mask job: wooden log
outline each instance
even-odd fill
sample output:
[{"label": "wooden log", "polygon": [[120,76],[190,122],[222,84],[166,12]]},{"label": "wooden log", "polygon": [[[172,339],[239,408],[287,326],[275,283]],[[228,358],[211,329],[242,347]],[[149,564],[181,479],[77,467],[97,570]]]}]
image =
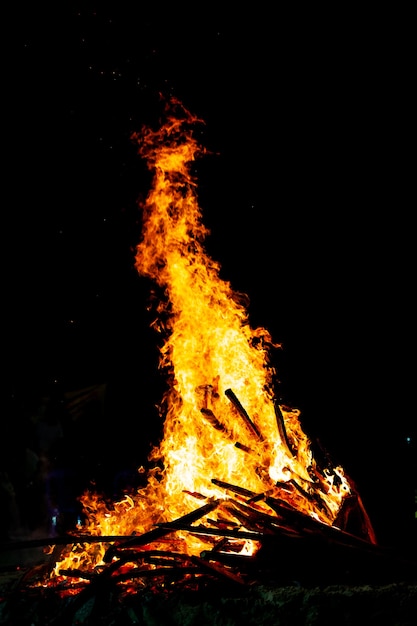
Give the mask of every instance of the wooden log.
[{"label": "wooden log", "polygon": [[63,569],[59,570],[59,574],[66,577],[70,578],[70,577],[82,579],[89,581],[93,581],[96,576],[97,575],[93,572],[88,572],[78,569],[74,569],[71,568],[67,569]]},{"label": "wooden log", "polygon": [[253,508],[236,500],[229,500],[225,505],[232,514],[239,517],[238,518],[244,525],[249,524],[259,532],[267,532],[271,531],[276,532],[284,532],[293,536],[296,534],[296,530],[290,527],[290,525],[283,523],[282,519],[277,517]]},{"label": "wooden log", "polygon": [[263,441],[263,437],[258,429],[251,419],[247,412],[235,394],[231,389],[226,389],[225,394],[235,407],[249,429],[257,438],[259,441]]},{"label": "wooden log", "polygon": [[[275,483],[275,487],[276,486],[283,490],[291,492],[292,490],[293,485],[291,485],[290,481],[286,482],[278,481]],[[289,471],[291,471],[290,469]]]},{"label": "wooden log", "polygon": [[203,397],[203,409],[210,409],[209,405],[211,404],[211,400],[214,392],[214,388],[213,385],[207,384],[205,385],[201,385],[196,388],[196,392],[201,396]]},{"label": "wooden log", "polygon": [[163,557],[168,560],[169,558],[172,561],[176,562],[178,561],[183,563],[185,562],[190,563],[191,559],[190,555],[183,552],[175,552],[171,550],[157,550],[153,550],[141,551],[141,555],[146,562],[156,556]]},{"label": "wooden log", "polygon": [[296,456],[296,452],[293,450],[288,438],[285,426],[285,422],[280,405],[276,402],[274,402],[274,408],[278,430],[281,442],[285,447],[291,456]]},{"label": "wooden log", "polygon": [[202,535],[231,538],[246,539],[256,541],[263,541],[264,533],[253,531],[247,531],[239,530],[210,528],[201,525],[197,526],[193,526],[188,524],[176,524],[176,530],[186,531],[192,533],[190,534]]},{"label": "wooden log", "polygon": [[219,506],[222,501],[217,499],[215,499],[200,507],[170,522],[164,524],[164,526],[169,526],[174,529],[176,529],[178,524],[190,524],[196,521]]},{"label": "wooden log", "polygon": [[170,522],[165,522],[156,524],[156,528],[141,535],[134,537],[128,541],[123,543],[119,548],[123,546],[129,547],[139,545],[145,545],[161,537],[171,531],[177,530],[180,526],[190,524],[199,519],[217,507],[221,501],[217,500],[213,500],[199,508]]},{"label": "wooden log", "polygon": [[[149,544],[160,539],[169,533],[177,531],[179,525],[185,524],[186,525],[191,523],[199,519],[217,507],[220,501],[218,500],[213,500],[199,508],[171,522],[166,522],[161,524],[157,524],[155,528],[141,535],[136,536],[118,545],[118,549],[125,547],[141,546]],[[113,559],[114,553],[114,546],[110,546],[103,558],[104,562],[109,562]]]},{"label": "wooden log", "polygon": [[104,562],[108,563],[113,560],[116,548],[118,551],[123,547],[141,546],[149,544],[162,538],[171,532],[176,530],[168,526],[163,528],[159,527],[153,529],[147,532],[128,540],[117,546],[111,545],[106,552],[103,557]]},{"label": "wooden log", "polygon": [[219,551],[229,553],[240,553],[246,545],[246,540],[241,540],[237,541],[236,539],[230,539],[224,536],[221,540],[216,542],[211,549],[214,553]]},{"label": "wooden log", "polygon": [[332,522],[333,516],[331,511],[325,502],[317,491],[310,493],[303,489],[295,479],[292,479],[289,481],[296,489],[305,499],[314,504],[325,514],[330,524]]},{"label": "wooden log", "polygon": [[[277,492],[274,488],[264,492],[262,492],[251,497],[247,500],[247,504],[251,505],[252,504],[256,504],[257,502],[266,501],[264,500],[272,494]],[[278,483],[276,483],[277,487]]]},{"label": "wooden log", "polygon": [[[211,409],[210,409],[204,407],[199,410],[203,415],[215,429],[225,434],[228,438],[232,438],[233,436],[232,432],[229,430],[220,422]],[[234,446],[246,452],[253,452],[250,448],[239,442],[235,442]]]},{"label": "wooden log", "polygon": [[207,498],[208,497],[204,495],[199,493],[200,492],[192,492],[188,490],[184,489],[183,488],[182,492],[195,498],[201,500],[206,500]]},{"label": "wooden log", "polygon": [[142,550],[139,546],[138,549],[132,548],[119,550],[116,547],[114,551],[114,556],[120,559],[125,563],[129,561],[140,561],[148,563],[153,563],[155,558],[167,563],[171,564],[178,562],[190,562],[190,556],[184,553],[157,549]]},{"label": "wooden log", "polygon": [[201,559],[205,561],[214,561],[219,562],[234,568],[241,572],[246,571],[254,566],[255,560],[253,556],[240,554],[236,554],[228,552],[221,552],[214,550],[204,551],[200,554]]},{"label": "wooden log", "polygon": [[133,569],[127,572],[121,573],[113,577],[114,583],[122,582],[138,578],[157,578],[161,577],[163,580],[170,579],[180,579],[192,574],[201,574],[201,568],[199,569],[195,564],[191,566],[172,566],[171,568],[165,567],[150,569]]},{"label": "wooden log", "polygon": [[200,409],[201,413],[209,422],[215,429],[227,435],[227,436],[231,436],[231,432],[227,430],[227,428],[220,422],[211,409],[210,409],[204,407]]},{"label": "wooden log", "polygon": [[264,535],[270,534],[271,530],[268,526],[253,515],[247,512],[237,509],[231,509],[231,502],[228,503],[230,512],[239,520],[242,526],[246,529],[250,531],[262,533]]},{"label": "wooden log", "polygon": [[235,447],[249,453],[253,452],[250,448],[239,442],[234,443]]},{"label": "wooden log", "polygon": [[256,495],[254,492],[244,488],[216,479],[211,479],[212,483],[222,488],[233,492],[248,498],[250,498]]},{"label": "wooden log", "polygon": [[238,522],[234,522],[231,520],[225,519],[219,516],[219,518],[217,519],[207,518],[207,522],[214,527],[217,527],[223,529],[230,528],[235,528],[239,525]]},{"label": "wooden log", "polygon": [[219,565],[207,560],[201,558],[196,556],[192,556],[192,561],[203,569],[207,570],[209,574],[214,574],[218,577],[225,578],[241,585],[246,585],[246,583],[240,575],[233,572]]},{"label": "wooden log", "polygon": [[272,498],[267,498],[266,501],[276,513],[292,527],[296,531],[319,537],[325,537],[330,540],[354,547],[361,548],[365,550],[373,549],[377,546],[367,539],[358,536],[331,525],[319,521],[315,519],[308,514],[295,509],[291,509]]}]

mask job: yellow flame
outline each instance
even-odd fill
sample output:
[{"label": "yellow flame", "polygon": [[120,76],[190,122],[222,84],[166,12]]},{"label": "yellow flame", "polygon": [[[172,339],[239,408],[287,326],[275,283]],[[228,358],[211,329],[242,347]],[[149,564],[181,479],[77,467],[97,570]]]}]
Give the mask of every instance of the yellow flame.
[{"label": "yellow flame", "polygon": [[[204,241],[209,232],[202,222],[202,213],[198,203],[196,179],[191,172],[194,161],[205,153],[194,137],[194,128],[203,122],[191,114],[176,100],[169,103],[165,124],[156,131],[146,128],[132,137],[138,144],[138,150],[154,174],[151,190],[143,206],[143,223],[141,239],[136,251],[135,263],[138,273],[155,281],[162,293],[154,326],[163,336],[160,364],[167,374],[168,389],[163,399],[164,424],[162,441],[151,452],[149,460],[155,467],[149,470],[147,486],[110,508],[95,494],[85,493],[82,500],[88,519],[86,528],[91,534],[110,535],[138,533],[148,530],[157,523],[173,520],[196,508],[195,493],[208,498],[225,498],[225,490],[211,480],[227,482],[257,494],[268,493],[327,524],[333,522],[344,498],[349,492],[349,485],[340,467],[320,472],[312,455],[308,438],[302,430],[297,409],[281,407],[282,424],[288,436],[285,442],[279,428],[273,389],[276,372],[271,365],[271,349],[276,347],[267,329],[250,327],[244,298],[219,276],[220,265],[206,254]],[[103,557],[102,547],[87,548],[93,565]],[[195,538],[186,537],[187,550],[198,550],[201,546]],[[58,567],[68,567],[74,557],[71,553]],[[246,543],[242,551],[249,554],[252,550]]]}]

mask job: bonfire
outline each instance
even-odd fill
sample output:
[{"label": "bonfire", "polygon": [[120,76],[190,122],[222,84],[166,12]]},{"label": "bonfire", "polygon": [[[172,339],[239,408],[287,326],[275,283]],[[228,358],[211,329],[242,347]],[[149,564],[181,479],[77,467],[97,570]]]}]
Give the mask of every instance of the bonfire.
[{"label": "bonfire", "polygon": [[[272,363],[273,350],[281,349],[265,328],[253,328],[248,317],[247,300],[220,276],[220,265],[206,253],[205,242],[210,232],[204,225],[198,199],[198,185],[193,172],[195,161],[207,153],[194,137],[202,122],[175,99],[168,101],[163,124],[156,130],[146,127],[131,136],[153,174],[152,186],[142,206],[142,231],[133,262],[140,275],[154,282],[159,295],[152,327],[160,336],[160,375],[166,376],[167,390],[159,405],[164,428],[160,442],[150,451],[145,485],[109,506],[108,500],[90,490],[80,496],[86,520],[64,541],[56,557],[45,584],[65,584],[74,591],[80,584],[105,571],[126,585],[149,586],[149,581],[182,580],[191,585],[207,574],[246,584],[255,562],[265,568],[265,551],[278,542],[321,536],[335,544],[364,549],[376,545],[372,526],[354,485],[339,465],[332,463],[326,451],[313,454],[313,444],[302,429],[300,411],[276,400],[277,374]],[[138,415],[138,431],[146,416]],[[256,576],[260,576],[261,567],[256,567]]]}]

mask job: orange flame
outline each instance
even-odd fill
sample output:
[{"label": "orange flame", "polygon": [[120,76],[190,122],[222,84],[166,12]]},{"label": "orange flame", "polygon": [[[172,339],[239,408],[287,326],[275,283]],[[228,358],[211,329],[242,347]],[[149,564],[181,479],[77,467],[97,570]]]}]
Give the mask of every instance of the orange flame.
[{"label": "orange flame", "polygon": [[[167,372],[168,390],[163,398],[164,426],[162,441],[151,452],[149,459],[153,469],[149,470],[146,487],[110,508],[97,496],[87,493],[81,498],[87,517],[86,530],[95,535],[118,535],[144,532],[157,523],[168,522],[195,509],[196,498],[225,499],[224,483],[236,485],[252,494],[269,494],[326,524],[332,525],[350,488],[341,466],[319,470],[312,454],[309,440],[301,428],[298,410],[277,405],[273,394],[275,371],[271,364],[271,349],[277,347],[266,328],[251,328],[243,297],[233,290],[230,283],[219,278],[220,266],[205,252],[204,241],[209,232],[203,224],[197,197],[197,183],[191,172],[194,161],[205,153],[194,137],[194,128],[202,122],[175,100],[169,104],[166,121],[156,132],[147,127],[132,137],[139,144],[139,152],[154,173],[153,184],[143,207],[142,237],[136,251],[135,263],[138,272],[156,282],[164,294],[158,306],[158,316],[153,325],[163,338],[159,365]],[[79,545],[58,567],[74,567],[74,562],[92,566],[100,562],[104,548],[97,545],[88,549]],[[194,538],[186,537],[187,551],[198,551],[202,545]],[[249,552],[255,550],[247,544],[243,550]]]}]

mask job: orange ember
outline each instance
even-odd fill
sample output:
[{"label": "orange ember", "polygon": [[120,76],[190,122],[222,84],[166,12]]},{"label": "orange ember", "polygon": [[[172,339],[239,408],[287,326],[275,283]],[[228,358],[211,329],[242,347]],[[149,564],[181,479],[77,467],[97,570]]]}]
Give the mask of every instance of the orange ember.
[{"label": "orange ember", "polygon": [[[351,492],[351,487],[341,467],[320,468],[313,457],[309,439],[301,428],[299,410],[278,405],[274,397],[275,371],[271,364],[271,350],[276,347],[267,329],[251,327],[242,297],[219,277],[219,264],[207,255],[203,244],[208,234],[197,199],[197,184],[192,172],[193,163],[206,152],[196,141],[193,130],[201,121],[191,114],[176,100],[168,108],[165,123],[156,131],[146,128],[132,136],[154,176],[150,192],[144,204],[142,237],[136,251],[135,263],[138,273],[154,281],[164,294],[157,308],[158,316],[153,325],[163,338],[159,363],[167,375],[168,389],[162,401],[164,426],[160,443],[150,454],[146,486],[110,506],[99,495],[88,492],[81,497],[87,521],[82,530],[93,535],[115,536],[145,533],[159,524],[172,521],[211,501],[228,501],[223,483],[234,485],[256,496],[266,494],[328,526],[334,523],[344,500]],[[79,567],[88,570],[100,564],[106,547],[98,543],[86,546],[80,543],[65,555],[55,570]],[[203,539],[185,534],[169,548],[198,555],[206,545]],[[211,518],[228,520],[227,505],[207,514]],[[257,543],[247,539],[241,549],[243,555],[257,551]],[[256,504],[260,511],[272,512],[261,496]]]}]

